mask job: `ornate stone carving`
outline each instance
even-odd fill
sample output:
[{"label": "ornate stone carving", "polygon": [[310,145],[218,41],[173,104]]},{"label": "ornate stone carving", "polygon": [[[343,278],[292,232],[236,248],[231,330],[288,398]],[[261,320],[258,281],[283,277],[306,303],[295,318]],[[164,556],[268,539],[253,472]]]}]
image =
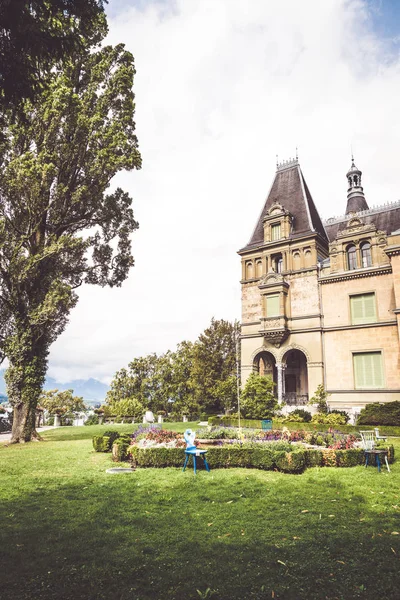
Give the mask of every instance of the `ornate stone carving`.
[{"label": "ornate stone carving", "polygon": [[264,339],[269,343],[277,348],[279,348],[284,341],[288,338],[290,334],[289,330],[285,329],[275,329],[268,331],[263,331]]}]

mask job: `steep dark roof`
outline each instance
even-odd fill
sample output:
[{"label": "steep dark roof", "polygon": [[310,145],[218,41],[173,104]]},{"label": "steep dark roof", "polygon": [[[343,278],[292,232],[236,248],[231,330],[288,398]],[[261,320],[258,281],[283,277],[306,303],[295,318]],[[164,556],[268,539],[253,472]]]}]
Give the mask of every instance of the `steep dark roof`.
[{"label": "steep dark roof", "polygon": [[[357,213],[357,216],[361,218],[362,222],[366,224],[374,224],[378,230],[383,231],[387,234],[390,234],[400,229],[400,201],[392,204]],[[328,235],[330,242],[334,240],[339,232],[346,228],[348,222],[354,215],[350,215],[345,217],[332,220],[325,223],[325,229]]]},{"label": "steep dark roof", "polygon": [[353,212],[357,212],[367,210],[369,209],[368,205],[366,201],[365,197],[360,195],[361,196],[354,196],[349,198],[347,203],[346,214],[346,215]]},{"label": "steep dark roof", "polygon": [[293,160],[288,166],[280,166],[277,171],[270,191],[252,236],[248,244],[243,250],[263,244],[264,240],[263,219],[269,209],[276,203],[281,204],[293,217],[293,227],[290,238],[295,238],[308,233],[318,233],[326,240],[328,239],[323,225],[311,196],[297,160]]}]

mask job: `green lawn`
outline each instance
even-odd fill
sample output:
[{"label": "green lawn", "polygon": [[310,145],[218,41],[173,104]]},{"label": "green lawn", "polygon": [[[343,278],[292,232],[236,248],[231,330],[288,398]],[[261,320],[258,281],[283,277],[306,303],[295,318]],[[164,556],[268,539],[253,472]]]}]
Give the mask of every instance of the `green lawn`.
[{"label": "green lawn", "polygon": [[[192,469],[143,469],[127,475],[108,475],[105,470],[112,466],[109,454],[93,453],[91,436],[112,426],[51,429],[43,434],[45,442],[0,448],[0,533],[0,597],[10,599],[139,600],[212,598],[216,600],[276,599],[311,600],[355,599],[394,600],[400,597],[400,534],[400,461],[393,463],[391,474],[372,468],[357,467],[346,469],[314,468],[297,475],[241,469],[202,471],[195,477]],[[130,431],[133,425],[115,425],[114,429]],[[392,439],[397,452],[400,457],[400,440]],[[180,431],[194,424],[177,424]]]}]

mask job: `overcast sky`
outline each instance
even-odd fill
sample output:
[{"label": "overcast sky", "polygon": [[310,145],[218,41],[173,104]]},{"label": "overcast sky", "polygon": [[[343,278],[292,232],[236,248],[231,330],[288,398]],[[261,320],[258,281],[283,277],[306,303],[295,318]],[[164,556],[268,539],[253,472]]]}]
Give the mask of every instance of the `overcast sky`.
[{"label": "overcast sky", "polygon": [[134,199],[133,207],[141,228],[133,236],[133,248],[136,264],[122,288],[110,290],[88,286],[80,291],[80,302],[71,315],[69,326],[51,349],[49,375],[61,381],[93,377],[108,383],[116,371],[137,356],[172,349],[183,339],[195,340],[212,318],[240,319],[240,259],[236,252],[248,242],[275,174],[276,154],[281,161],[295,155],[297,145],[301,168],[322,218],[343,214],[346,206],[346,175],[353,149],[356,164],[363,172],[363,186],[369,206],[400,200],[399,142],[400,138],[400,3],[396,0],[162,0],[109,0],[109,44],[123,42],[135,57],[137,73],[135,81],[137,133],[143,160],[142,171],[117,175],[115,183],[123,187]]}]

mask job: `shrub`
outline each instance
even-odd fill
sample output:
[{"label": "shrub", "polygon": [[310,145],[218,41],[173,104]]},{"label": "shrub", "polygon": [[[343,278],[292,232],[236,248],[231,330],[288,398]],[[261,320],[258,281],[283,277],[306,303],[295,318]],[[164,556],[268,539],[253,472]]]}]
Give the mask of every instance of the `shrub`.
[{"label": "shrub", "polygon": [[310,412],[303,409],[296,409],[284,417],[282,418],[282,422],[310,422],[312,418],[312,416]]},{"label": "shrub", "polygon": [[303,472],[306,467],[306,459],[304,450],[297,450],[293,452],[286,452],[282,451],[275,454],[275,462],[278,469],[283,472],[292,473],[299,473]]},{"label": "shrub", "polygon": [[95,425],[99,424],[99,418],[97,414],[93,414],[89,416],[85,422],[84,425]]},{"label": "shrub", "polygon": [[92,439],[93,446],[96,452],[110,452],[114,443],[120,436],[119,432],[113,431],[105,431],[102,436],[94,436]]},{"label": "shrub", "polygon": [[329,411],[329,414],[338,414],[343,416],[345,420],[345,424],[347,424],[350,419],[350,416],[348,412],[344,410],[343,410],[334,409]]},{"label": "shrub", "polygon": [[354,449],[342,450],[335,450],[336,462],[337,467],[351,467],[359,465],[364,464],[365,460],[364,450],[360,448],[352,448]]},{"label": "shrub", "polygon": [[270,376],[262,376],[255,373],[251,373],[247,380],[241,395],[241,410],[246,418],[271,418],[278,406],[278,402],[274,396],[274,390],[275,384]]},{"label": "shrub", "polygon": [[114,462],[122,462],[128,460],[129,456],[128,451],[129,446],[130,448],[130,441],[129,437],[125,438],[121,437],[116,440],[112,446],[112,458]]},{"label": "shrub", "polygon": [[111,447],[110,437],[106,436],[94,436],[92,439],[93,446],[95,451],[98,452],[109,452]]},{"label": "shrub", "polygon": [[311,421],[312,423],[327,424],[325,425],[335,426],[344,425],[346,424],[346,420],[344,416],[340,414],[330,413],[324,414],[326,413],[318,413],[313,415]]},{"label": "shrub", "polygon": [[324,388],[323,384],[319,384],[315,392],[314,396],[310,399],[309,404],[317,404],[319,414],[320,413],[327,413],[328,411],[327,399],[329,395]]},{"label": "shrub", "polygon": [[357,421],[357,425],[385,425],[400,426],[400,401],[393,401],[395,402],[381,403],[373,403],[368,405],[363,409],[361,411]]},{"label": "shrub", "polygon": [[307,448],[305,452],[305,457],[306,467],[310,467],[321,466],[323,465],[323,460],[322,451],[318,449],[311,449]]}]

